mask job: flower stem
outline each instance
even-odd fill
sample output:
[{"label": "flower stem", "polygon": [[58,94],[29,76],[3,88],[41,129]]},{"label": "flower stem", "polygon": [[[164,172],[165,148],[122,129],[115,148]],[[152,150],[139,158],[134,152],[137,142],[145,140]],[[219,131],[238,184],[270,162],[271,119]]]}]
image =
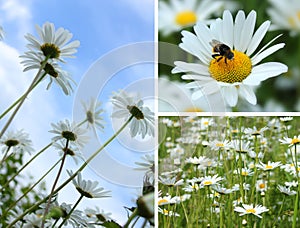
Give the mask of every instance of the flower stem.
[{"label": "flower stem", "polygon": [[6,187],[7,187],[9,183],[13,180],[14,180],[14,178],[26,168],[31,162],[43,152],[47,149],[53,144],[51,143],[50,143],[41,150],[33,157],[24,165],[5,183],[1,188],[0,191],[1,191]]},{"label": "flower stem", "polygon": [[61,164],[55,180],[52,187],[48,200],[47,204],[46,205],[45,210],[43,215],[43,219],[41,227],[44,228],[44,225],[46,217],[47,214],[50,206],[52,196],[53,196],[56,185],[57,184],[63,168],[65,161],[65,159],[67,155],[67,149],[69,144],[69,140],[67,138],[66,143],[66,144],[63,156],[62,155]]},{"label": "flower stem", "polygon": [[9,146],[8,146],[2,159],[0,162],[0,167],[1,167],[3,163],[9,156],[7,156],[9,151],[11,147]]},{"label": "flower stem", "polygon": [[298,215],[299,203],[300,184],[299,178],[299,174],[297,158],[297,146],[295,143],[294,148],[295,164],[296,174],[297,178],[298,186],[296,197],[296,199],[294,203],[294,207],[293,220],[292,227],[295,228],[297,224]]},{"label": "flower stem", "polygon": [[[57,193],[62,189],[77,176],[77,174],[83,170],[93,158],[97,156],[107,145],[117,137],[130,122],[134,116],[131,116],[116,133],[112,136],[96,151],[92,154],[84,164],[71,176],[54,191],[52,195],[56,194]],[[26,211],[13,221],[12,222],[7,228],[11,228],[16,223],[20,220],[27,214],[34,210],[34,208],[35,208],[45,202],[50,196],[49,194],[48,196],[38,202],[34,205],[27,209]]]},{"label": "flower stem", "polygon": [[61,228],[63,225],[69,218],[75,209],[78,205],[81,200],[82,200],[84,196],[82,195],[81,195],[72,208],[66,216],[62,222],[59,226],[58,228]]},{"label": "flower stem", "polygon": [[33,185],[23,193],[23,195],[10,206],[6,211],[6,213],[10,211],[10,209],[11,209],[22,199],[26,196],[28,192],[29,192],[44,179],[59,163],[62,159],[61,157],[45,174]]},{"label": "flower stem", "polygon": [[136,207],[135,209],[129,217],[126,223],[123,227],[124,228],[130,227],[129,226],[132,221],[138,214],[138,210]]},{"label": "flower stem", "polygon": [[36,75],[31,84],[27,90],[21,98],[21,99],[18,104],[14,111],[4,126],[0,133],[0,139],[6,131],[9,126],[13,120],[19,110],[24,102],[26,98],[33,89],[36,83],[36,82],[40,82],[43,77],[48,73],[44,72],[44,74],[40,76],[41,73],[44,68],[45,67],[49,57],[46,57],[44,61],[41,64],[41,66],[39,70]]}]

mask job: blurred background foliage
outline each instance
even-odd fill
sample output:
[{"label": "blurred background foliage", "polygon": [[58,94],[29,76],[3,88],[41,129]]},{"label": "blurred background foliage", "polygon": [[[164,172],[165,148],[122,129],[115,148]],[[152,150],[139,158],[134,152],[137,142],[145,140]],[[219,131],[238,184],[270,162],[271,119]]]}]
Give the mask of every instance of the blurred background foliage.
[{"label": "blurred background foliage", "polygon": [[[288,72],[279,76],[265,80],[256,90],[257,102],[256,106],[244,103],[239,99],[238,105],[234,111],[260,111],[277,112],[286,111],[291,112],[300,111],[300,28],[295,28],[295,30],[291,29],[278,29],[274,30],[270,29],[264,38],[254,54],[261,48],[279,34],[283,34],[273,44],[281,43],[281,42],[285,43],[285,47],[274,53],[262,61],[262,63],[272,61],[282,62],[288,66]],[[234,19],[238,10],[244,10],[247,16],[251,10],[255,10],[257,12],[257,16],[255,28],[256,30],[264,21],[271,20],[271,26],[274,24],[267,11],[272,6],[268,0],[232,0],[228,1],[224,0],[223,2],[226,3],[231,2],[230,9],[226,5],[211,15],[209,19],[215,19],[222,16],[223,11],[226,9],[230,10],[233,15]],[[158,41],[163,42],[179,45],[182,37],[181,32],[183,30],[193,32],[193,25],[192,25],[166,35],[160,29],[158,35]],[[159,49],[159,58],[165,58],[166,54],[170,57],[170,61],[177,61],[196,62],[199,60],[185,52],[173,53],[165,53],[163,48]],[[169,65],[163,64],[159,60],[159,76],[166,76],[171,81],[184,81],[180,78],[182,74],[172,74],[171,71],[175,64]],[[164,2],[168,4],[174,0],[159,0],[159,2]],[[297,15],[300,24],[300,0],[299,3],[299,11]],[[199,4],[204,0],[197,0]],[[158,15],[161,13],[159,6]],[[282,18],[282,20],[286,20],[286,18]],[[216,2],[212,0],[211,3]]]}]

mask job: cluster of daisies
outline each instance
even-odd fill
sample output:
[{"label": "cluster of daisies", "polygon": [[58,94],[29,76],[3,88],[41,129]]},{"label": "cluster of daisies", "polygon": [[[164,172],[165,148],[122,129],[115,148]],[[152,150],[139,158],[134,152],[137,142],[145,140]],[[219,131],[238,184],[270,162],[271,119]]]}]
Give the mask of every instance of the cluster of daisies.
[{"label": "cluster of daisies", "polygon": [[[108,223],[113,226],[121,226],[99,207],[95,209],[78,210],[77,207],[83,199],[102,198],[111,197],[111,192],[101,187],[97,181],[83,179],[82,174],[84,169],[94,157],[98,155],[104,147],[94,148],[94,153],[88,158],[81,153],[89,140],[87,129],[92,129],[95,135],[100,131],[104,131],[104,123],[103,119],[104,111],[101,107],[101,103],[93,98],[83,104],[83,119],[78,123],[67,119],[52,123],[49,131],[53,136],[50,143],[38,152],[33,148],[33,144],[25,130],[11,130],[11,123],[30,92],[48,75],[49,80],[48,89],[54,80],[61,88],[66,95],[70,95],[73,90],[72,83],[74,82],[71,76],[63,70],[61,64],[65,62],[65,58],[71,58],[77,51],[80,41],[71,41],[73,34],[63,28],[56,29],[53,23],[46,22],[42,27],[36,26],[38,38],[30,34],[24,36],[28,41],[28,51],[21,56],[24,71],[36,70],[36,75],[29,87],[22,97],[1,114],[0,119],[10,115],[0,134],[0,145],[1,153],[0,162],[1,182],[0,226],[11,227],[61,227],[69,224],[74,227],[98,227]],[[107,141],[106,145],[114,139],[125,129],[129,130],[131,138],[138,137],[143,139],[154,136],[154,114],[150,108],[145,105],[142,99],[123,90],[112,93],[110,100],[113,108],[111,118],[124,119],[123,126]],[[135,210],[128,210],[133,215],[128,218],[126,226],[132,223],[136,223],[139,218],[143,218],[146,223],[154,224],[154,165],[153,156],[142,157],[143,162],[136,162],[140,170],[145,171],[144,181],[141,187],[142,191],[141,195],[137,200]],[[57,150],[60,156],[58,161],[49,162],[49,170],[41,176],[40,180],[28,182],[24,177],[22,172],[27,167],[40,155],[51,149]],[[73,204],[59,203],[58,196],[61,190],[71,181],[79,194],[77,201]],[[59,167],[57,174],[53,181],[50,193],[45,189],[37,189],[36,186],[41,186],[47,175],[56,167]],[[75,172],[65,167],[67,157],[72,157],[79,166]],[[68,172],[69,178],[63,181],[61,177],[63,172]],[[0,40],[5,36],[3,30],[0,26]],[[23,165],[25,157],[28,161]],[[14,112],[10,113],[13,108]]]},{"label": "cluster of daisies", "polygon": [[[161,111],[214,111],[215,103],[221,103],[221,111],[233,110],[233,106],[248,111],[255,111],[262,109],[260,101],[258,109],[253,108],[257,103],[256,91],[263,81],[280,75],[287,72],[289,67],[284,63],[273,61],[267,62],[263,60],[283,48],[286,44],[282,43],[272,44],[281,36],[286,34],[280,34],[268,41],[263,41],[268,31],[281,29],[290,31],[298,36],[300,29],[300,2],[295,0],[289,0],[283,3],[277,0],[269,0],[270,7],[266,10],[270,19],[257,26],[256,20],[259,15],[253,10],[247,14],[242,10],[237,10],[242,7],[235,1],[187,0],[160,0],[158,7],[158,26],[161,41],[174,43],[178,45],[179,40],[175,37],[181,37],[181,42],[177,51],[177,46],[169,46],[169,50],[159,54],[162,60],[166,59],[169,53],[175,53],[173,58],[175,66],[172,70],[161,73],[159,83],[161,90],[160,98],[164,101],[159,107]],[[180,53],[180,49],[187,53],[186,61],[179,61],[181,54],[176,58],[176,53]],[[264,105],[268,112],[276,110],[274,105],[268,103]],[[285,79],[277,79],[282,88],[289,88],[288,82],[279,82]],[[293,72],[296,79],[300,72]],[[179,86],[172,82],[177,79]],[[288,62],[283,57],[281,62]],[[177,101],[174,96],[182,98]],[[184,106],[182,100],[186,101]],[[165,84],[165,80],[170,81]],[[174,92],[174,87],[178,88]],[[298,108],[293,106],[293,110]]]},{"label": "cluster of daisies", "polygon": [[270,227],[276,226],[280,227],[287,224],[292,228],[292,223],[297,220],[297,211],[287,216],[287,212],[298,209],[297,196],[299,192],[300,169],[299,150],[300,137],[297,133],[297,117],[214,117],[210,118],[202,117],[160,117],[159,122],[162,130],[164,139],[159,148],[159,196],[157,200],[159,209],[159,226],[168,227],[178,224],[188,224],[192,226],[200,225],[205,227],[213,223],[221,227],[241,226],[247,224],[253,227],[256,223]]}]

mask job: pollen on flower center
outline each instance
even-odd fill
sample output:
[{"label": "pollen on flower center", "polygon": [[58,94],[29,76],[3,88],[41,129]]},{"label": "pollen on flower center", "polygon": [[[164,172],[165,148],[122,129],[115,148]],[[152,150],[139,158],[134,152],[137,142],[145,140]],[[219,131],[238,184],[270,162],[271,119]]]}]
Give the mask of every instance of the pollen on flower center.
[{"label": "pollen on flower center", "polygon": [[211,185],[212,183],[212,181],[204,181],[203,184],[206,185]]},{"label": "pollen on flower center", "polygon": [[42,44],[40,48],[44,55],[49,57],[50,58],[59,58],[60,54],[60,51],[58,47],[54,44],[48,43]]},{"label": "pollen on flower center", "polygon": [[247,209],[246,212],[249,213],[255,213],[257,211],[253,208],[249,209]]},{"label": "pollen on flower center", "polygon": [[162,205],[160,204],[165,203],[169,202],[165,199],[162,199],[158,201],[158,205]]},{"label": "pollen on flower center", "polygon": [[266,167],[264,168],[268,169],[272,169],[274,167],[270,165],[266,165]]},{"label": "pollen on flower center", "polygon": [[294,138],[293,140],[292,138],[291,144],[296,144],[300,143],[300,140],[298,138]]},{"label": "pollen on flower center", "polygon": [[234,50],[233,49],[234,57],[232,60],[226,59],[226,63],[225,61],[225,57],[218,61],[219,57],[216,58],[218,59],[214,59],[210,62],[209,71],[211,75],[215,80],[223,82],[228,83],[242,82],[244,79],[248,77],[251,72],[252,68],[252,63],[250,58],[245,54],[241,52]]},{"label": "pollen on flower center", "polygon": [[144,115],[143,113],[138,107],[134,106],[129,106],[128,104],[127,108],[132,115],[137,119],[139,120],[144,119]]},{"label": "pollen on flower center", "polygon": [[196,14],[192,11],[187,10],[185,11],[179,12],[176,16],[175,21],[178,25],[183,26],[185,26],[196,23],[197,19],[197,18]]}]

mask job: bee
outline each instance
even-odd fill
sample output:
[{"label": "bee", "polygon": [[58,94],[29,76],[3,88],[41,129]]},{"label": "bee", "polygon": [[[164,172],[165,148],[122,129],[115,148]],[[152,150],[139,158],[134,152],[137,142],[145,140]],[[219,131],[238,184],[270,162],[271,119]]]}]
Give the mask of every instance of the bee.
[{"label": "bee", "polygon": [[[223,57],[225,58],[225,62],[227,65],[227,59],[232,60],[233,60],[234,56],[234,54],[231,50],[226,44],[222,43],[221,42],[214,39],[210,42],[210,44],[213,48],[213,52],[215,52],[217,53],[212,55],[212,56],[215,60],[216,58],[218,63]],[[217,58],[219,55],[220,57],[217,60]]]}]

